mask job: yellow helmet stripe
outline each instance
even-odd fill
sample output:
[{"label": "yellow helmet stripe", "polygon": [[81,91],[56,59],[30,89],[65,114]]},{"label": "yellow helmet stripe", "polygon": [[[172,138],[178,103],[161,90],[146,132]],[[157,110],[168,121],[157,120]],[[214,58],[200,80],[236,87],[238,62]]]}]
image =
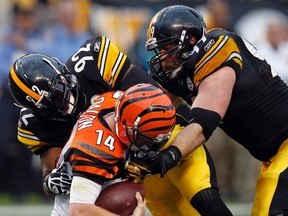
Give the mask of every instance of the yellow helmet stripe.
[{"label": "yellow helmet stripe", "polygon": [[10,70],[10,73],[13,80],[17,85],[18,86],[20,87],[23,92],[25,92],[25,93],[33,98],[38,101],[41,97],[40,95],[33,91],[29,88],[23,83],[21,81],[17,76],[15,72],[13,65]]}]

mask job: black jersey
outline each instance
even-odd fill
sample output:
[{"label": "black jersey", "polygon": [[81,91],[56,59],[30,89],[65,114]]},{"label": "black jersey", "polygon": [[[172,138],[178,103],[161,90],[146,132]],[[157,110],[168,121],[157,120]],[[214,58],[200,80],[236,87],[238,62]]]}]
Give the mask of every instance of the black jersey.
[{"label": "black jersey", "polygon": [[274,155],[284,140],[288,138],[288,87],[266,61],[261,57],[256,48],[239,36],[233,33],[220,29],[213,29],[197,43],[186,62],[184,75],[172,84],[162,84],[165,88],[183,98],[189,103],[191,103],[191,98],[197,95],[197,89],[202,80],[222,67],[227,66],[232,67],[236,73],[236,81],[228,109],[222,121],[219,126],[231,137],[248,149],[251,154],[256,158],[263,161],[268,159]]},{"label": "black jersey", "polygon": [[[93,101],[93,96],[115,89],[122,89],[121,82],[130,65],[130,59],[124,54],[117,49],[117,48],[108,38],[99,36],[86,41],[75,54],[74,54],[67,60],[66,64],[72,74],[76,75],[79,82],[81,91],[84,92],[89,101]],[[48,149],[56,146],[60,147],[64,146],[77,119],[74,117],[67,117],[66,121],[57,120],[50,121],[34,116],[30,109],[22,109],[18,125],[18,138],[24,145],[28,146],[33,153],[37,155],[42,153]],[[137,76],[133,79],[137,82]],[[87,109],[90,104],[91,103],[87,103]],[[142,82],[144,80],[138,80],[138,82]]]},{"label": "black jersey", "polygon": [[69,69],[77,78],[80,84],[80,90],[85,93],[86,97],[90,100],[95,94],[99,94],[115,89],[119,89],[121,86],[121,81],[123,77],[128,69],[130,65],[130,59],[126,55],[119,51],[115,45],[111,43],[109,39],[105,37],[98,37],[86,41],[75,54],[70,57],[66,63],[66,65]]}]

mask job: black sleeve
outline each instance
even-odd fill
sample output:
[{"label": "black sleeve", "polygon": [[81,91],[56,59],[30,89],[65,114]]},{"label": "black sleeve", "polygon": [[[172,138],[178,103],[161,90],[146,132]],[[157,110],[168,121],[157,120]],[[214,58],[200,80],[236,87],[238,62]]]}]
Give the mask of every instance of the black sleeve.
[{"label": "black sleeve", "polygon": [[133,68],[131,70],[125,77],[121,82],[118,89],[125,90],[134,85],[140,83],[150,83],[154,85],[155,86],[160,87],[150,74],[143,69],[137,66],[134,66],[133,64]]}]

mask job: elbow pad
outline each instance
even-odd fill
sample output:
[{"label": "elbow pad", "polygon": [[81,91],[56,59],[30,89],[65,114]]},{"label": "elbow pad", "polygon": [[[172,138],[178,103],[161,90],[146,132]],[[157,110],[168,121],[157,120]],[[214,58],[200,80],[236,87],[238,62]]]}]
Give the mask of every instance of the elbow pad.
[{"label": "elbow pad", "polygon": [[201,125],[203,129],[203,133],[206,141],[209,139],[213,132],[220,123],[221,121],[221,117],[218,113],[214,111],[208,110],[201,108],[192,108],[190,111],[189,115],[190,119],[189,123],[197,123]]}]

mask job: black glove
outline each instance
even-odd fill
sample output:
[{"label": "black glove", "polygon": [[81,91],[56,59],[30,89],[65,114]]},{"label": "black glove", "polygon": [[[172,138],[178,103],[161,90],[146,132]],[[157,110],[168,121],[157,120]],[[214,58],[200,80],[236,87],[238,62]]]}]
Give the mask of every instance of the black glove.
[{"label": "black glove", "polygon": [[70,194],[70,189],[72,181],[72,170],[70,164],[66,164],[68,163],[66,162],[62,164],[57,168],[53,169],[46,181],[44,182],[44,186],[47,190],[48,191],[53,194]]},{"label": "black glove", "polygon": [[161,178],[163,178],[167,171],[168,171],[177,165],[181,159],[182,155],[178,147],[174,146],[169,146],[169,147],[163,150],[156,156],[155,160],[152,165],[152,166],[148,168],[151,170],[152,174],[156,174],[160,173]]},{"label": "black glove", "polygon": [[128,160],[125,165],[125,169],[129,172],[129,176],[134,177],[139,176],[137,177],[143,178],[147,176],[160,173],[160,176],[163,178],[166,172],[176,166],[181,159],[182,156],[180,150],[175,146],[169,146],[169,147],[159,152],[154,159],[150,161],[138,159],[133,157]]}]

